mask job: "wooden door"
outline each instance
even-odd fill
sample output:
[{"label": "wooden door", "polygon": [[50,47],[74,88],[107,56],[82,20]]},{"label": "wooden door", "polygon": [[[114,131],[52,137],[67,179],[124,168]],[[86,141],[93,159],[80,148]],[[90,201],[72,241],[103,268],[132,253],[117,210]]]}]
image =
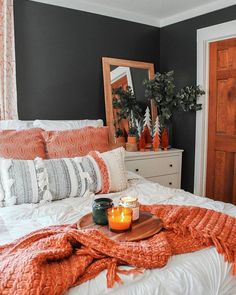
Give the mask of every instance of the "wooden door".
[{"label": "wooden door", "polygon": [[120,88],[121,87],[125,90],[126,90],[128,86],[128,82],[127,77],[126,75],[122,77],[116,81],[112,83],[111,88],[112,86],[112,89]]},{"label": "wooden door", "polygon": [[207,167],[206,196],[218,200],[236,204],[236,38],[210,43],[209,94],[208,146]]}]

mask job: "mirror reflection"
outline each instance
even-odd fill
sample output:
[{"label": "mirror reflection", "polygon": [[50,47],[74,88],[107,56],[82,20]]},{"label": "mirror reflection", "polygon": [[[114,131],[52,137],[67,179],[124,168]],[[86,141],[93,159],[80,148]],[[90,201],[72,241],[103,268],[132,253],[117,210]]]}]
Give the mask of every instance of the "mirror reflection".
[{"label": "mirror reflection", "polygon": [[[103,57],[103,64],[104,88],[105,93],[106,121],[109,128],[109,136],[111,145],[121,145],[126,147],[126,149],[132,146],[132,149],[137,149],[137,144],[141,134],[144,117],[148,122],[149,125],[156,117],[156,106],[150,104],[149,100],[145,96],[145,89],[143,84],[144,80],[152,79],[154,75],[154,65],[151,63]],[[130,142],[136,142],[131,145]]]},{"label": "mirror reflection", "polygon": [[149,78],[148,71],[147,69],[142,69],[130,67],[117,66],[111,65],[110,68],[111,88],[114,89],[120,88],[120,87],[125,90],[126,90],[128,86],[133,92],[136,98],[136,100],[139,104],[142,110],[144,113],[147,106],[147,99],[145,99],[144,87],[143,86],[143,81]]}]

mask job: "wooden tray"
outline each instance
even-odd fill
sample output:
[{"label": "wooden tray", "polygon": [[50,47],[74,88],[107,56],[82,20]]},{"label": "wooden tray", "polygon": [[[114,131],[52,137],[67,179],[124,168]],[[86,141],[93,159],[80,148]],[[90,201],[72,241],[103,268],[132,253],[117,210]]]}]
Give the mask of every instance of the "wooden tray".
[{"label": "wooden tray", "polygon": [[163,225],[162,220],[151,214],[146,212],[141,211],[139,220],[132,223],[132,230],[121,233],[115,233],[110,231],[108,226],[97,225],[93,222],[92,213],[87,214],[80,219],[77,224],[78,229],[96,229],[100,231],[108,237],[113,240],[120,241],[130,241],[128,242],[142,240],[148,238],[161,231]]}]

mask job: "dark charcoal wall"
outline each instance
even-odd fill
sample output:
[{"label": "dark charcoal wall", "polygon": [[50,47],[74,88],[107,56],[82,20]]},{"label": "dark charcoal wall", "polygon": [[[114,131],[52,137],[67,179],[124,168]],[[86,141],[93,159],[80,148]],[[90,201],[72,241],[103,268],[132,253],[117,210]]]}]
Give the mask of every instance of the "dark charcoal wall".
[{"label": "dark charcoal wall", "polygon": [[[17,71],[18,105],[20,119],[64,119],[105,118],[105,113],[103,87],[101,59],[104,56],[151,62],[155,63],[156,70],[166,71],[171,69],[175,69],[177,88],[196,83],[196,30],[201,28],[236,19],[236,5],[208,14],[165,27],[160,29],[149,26],[84,12],[23,0],[14,0],[15,8],[15,24]],[[173,120],[173,147],[184,148],[182,187],[188,191],[193,191],[194,167],[195,130],[195,113],[178,113]]]},{"label": "dark charcoal wall", "polygon": [[[234,6],[194,18],[161,28],[161,71],[166,71],[174,69],[177,84],[177,88],[182,87],[188,84],[196,84],[196,63],[197,59],[196,54],[196,31],[201,28],[217,24],[236,19],[236,4]],[[174,116],[173,123],[172,138],[174,147],[180,148],[184,149],[182,181],[182,187],[189,191],[193,191],[194,173],[194,162],[195,140],[195,113],[179,113]]]},{"label": "dark charcoal wall", "polygon": [[151,62],[155,63],[158,70],[160,57],[159,43],[160,37],[158,28],[89,13],[23,0],[15,0],[15,23],[16,45],[18,105],[20,119],[62,119],[105,118],[105,113],[101,58],[104,56]]}]

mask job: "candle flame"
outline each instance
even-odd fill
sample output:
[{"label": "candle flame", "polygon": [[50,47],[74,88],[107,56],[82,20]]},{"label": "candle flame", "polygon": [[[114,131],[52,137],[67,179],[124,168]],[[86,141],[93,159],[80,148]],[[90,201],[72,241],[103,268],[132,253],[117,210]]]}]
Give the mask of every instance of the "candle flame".
[{"label": "candle flame", "polygon": [[125,216],[123,210],[121,213],[121,222],[124,222]]}]

